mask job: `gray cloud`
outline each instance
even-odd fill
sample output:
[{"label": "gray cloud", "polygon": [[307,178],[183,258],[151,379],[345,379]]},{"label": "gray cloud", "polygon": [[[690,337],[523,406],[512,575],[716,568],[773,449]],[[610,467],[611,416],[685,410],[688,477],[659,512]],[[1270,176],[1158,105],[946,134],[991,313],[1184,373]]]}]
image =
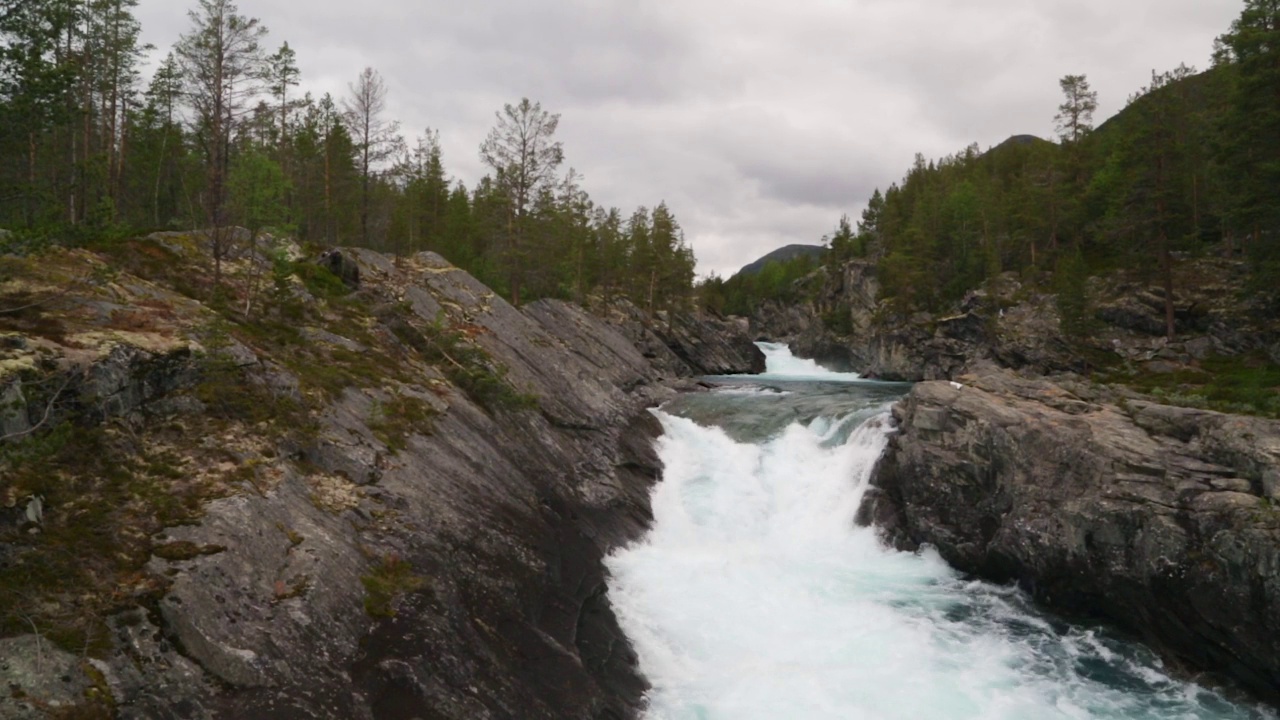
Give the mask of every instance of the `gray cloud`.
[{"label": "gray cloud", "polygon": [[[355,5],[337,0],[240,0],[240,10],[270,26],[273,45],[286,40],[297,50],[307,90],[341,96],[363,66],[373,66],[387,78],[390,110],[411,137],[429,126],[440,131],[448,169],[470,185],[483,174],[476,150],[502,104],[527,96],[563,116],[560,132],[569,164],[581,171],[596,202],[630,209],[666,200],[680,220],[704,270],[726,273],[787,242],[817,242],[845,212],[856,217],[871,191],[900,179],[917,151],[931,158],[959,151],[973,141],[985,148],[1019,132],[1050,136],[1059,96],[1057,78],[1084,72],[1101,95],[1097,123],[1119,110],[1155,69],[1206,64],[1214,37],[1225,31],[1242,6],[1240,0],[817,0],[682,0],[480,0],[464,3],[441,0],[369,0]],[[189,25],[184,0],[141,0],[138,10],[147,40],[166,50]]]}]

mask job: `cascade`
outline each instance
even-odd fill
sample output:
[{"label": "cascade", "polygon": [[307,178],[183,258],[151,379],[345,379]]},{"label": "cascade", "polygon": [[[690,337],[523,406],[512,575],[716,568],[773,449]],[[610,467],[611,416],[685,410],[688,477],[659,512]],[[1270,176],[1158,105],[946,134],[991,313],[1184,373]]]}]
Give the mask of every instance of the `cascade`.
[{"label": "cascade", "polygon": [[792,358],[785,346],[761,344],[769,361],[766,375],[717,379],[719,390],[684,397],[657,411],[665,431],[657,446],[666,471],[653,496],[654,525],[646,537],[609,557],[611,601],[640,658],[641,669],[653,684],[647,720],[1007,719],[1070,718],[1265,718],[1273,715],[1170,675],[1151,651],[1104,627],[1073,625],[1037,611],[1018,589],[962,578],[933,553],[906,554],[883,547],[873,529],[854,527],[853,518],[891,430],[887,407],[905,386],[870,382]]}]

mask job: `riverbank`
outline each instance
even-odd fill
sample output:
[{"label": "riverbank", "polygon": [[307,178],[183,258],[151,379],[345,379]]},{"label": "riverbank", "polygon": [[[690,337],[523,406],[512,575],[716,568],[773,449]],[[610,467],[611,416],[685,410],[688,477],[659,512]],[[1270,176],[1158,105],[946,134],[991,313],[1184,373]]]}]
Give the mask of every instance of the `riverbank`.
[{"label": "riverbank", "polygon": [[1117,622],[1187,669],[1232,678],[1273,704],[1280,696],[1280,607],[1277,603],[1280,532],[1272,507],[1280,498],[1280,422],[1276,421],[1277,329],[1261,295],[1238,291],[1241,262],[1203,257],[1179,265],[1195,282],[1179,282],[1176,341],[1162,337],[1159,290],[1120,272],[1088,281],[1089,333],[1078,337],[1064,333],[1053,294],[1006,273],[943,315],[897,316],[879,296],[875,264],[859,261],[812,275],[814,301],[789,308],[764,309],[753,321],[753,333],[796,342],[800,352],[877,377],[923,380],[894,411],[898,430],[875,477],[861,520],[879,525],[889,543],[906,550],[932,545],[955,567],[998,582],[1016,581],[1047,607]]},{"label": "riverbank", "polygon": [[608,322],[567,303],[542,301],[517,309],[436,255],[398,260],[364,250],[343,251],[359,270],[357,287],[345,286],[301,260],[278,268],[261,306],[184,295],[181,278],[201,265],[187,237],[159,236],[129,244],[120,258],[68,251],[29,261],[7,259],[0,297],[32,308],[3,316],[4,501],[0,510],[0,582],[5,614],[0,650],[12,688],[0,701],[0,718],[37,718],[51,712],[122,718],[363,717],[626,718],[636,716],[646,685],[604,595],[603,554],[647,526],[650,488],[660,469],[651,445],[659,426],[644,409],[671,396],[705,358],[742,373],[760,360],[748,337],[723,324],[697,331],[697,318],[682,320],[685,337],[708,340],[691,349],[631,316]]}]

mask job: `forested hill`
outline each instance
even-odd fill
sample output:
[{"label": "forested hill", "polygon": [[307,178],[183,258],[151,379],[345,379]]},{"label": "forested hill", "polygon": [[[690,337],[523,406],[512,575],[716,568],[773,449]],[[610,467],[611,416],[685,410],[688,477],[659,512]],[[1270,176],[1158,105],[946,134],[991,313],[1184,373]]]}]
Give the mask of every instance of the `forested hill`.
[{"label": "forested hill", "polygon": [[[0,229],[0,253],[28,253],[49,245],[101,245],[156,230],[245,227],[252,245],[264,231],[293,236],[309,246],[358,245],[400,255],[434,249],[517,303],[543,297],[583,299],[627,295],[650,311],[684,305],[691,300],[695,260],[672,210],[661,202],[629,212],[594,204],[556,136],[559,116],[526,99],[499,108],[492,129],[476,128],[479,156],[490,173],[469,189],[449,176],[435,130],[411,139],[387,113],[388,89],[376,69],[352,73],[350,91],[342,97],[302,95],[298,53],[313,50],[279,43],[257,19],[241,14],[233,0],[189,0],[192,22],[149,79],[135,0],[0,0]],[[213,233],[213,285],[222,284],[222,261],[245,252],[238,231]]]},{"label": "forested hill", "polygon": [[791,244],[773,251],[742,268],[736,275],[748,275],[759,274],[769,263],[784,263],[800,257],[805,256],[819,260],[826,251],[825,247],[817,245]]},{"label": "forested hill", "polygon": [[[873,193],[855,229],[846,216],[828,239],[831,249],[824,262],[832,267],[860,257],[874,262],[883,295],[898,312],[946,310],[966,294],[1010,270],[1060,297],[1064,328],[1083,333],[1087,324],[1086,279],[1101,272],[1126,271],[1162,287],[1166,332],[1173,335],[1176,267],[1201,255],[1245,260],[1253,289],[1280,289],[1280,5],[1266,0],[1245,0],[1240,16],[1216,42],[1214,67],[1203,73],[1184,65],[1152,75],[1150,83],[1134,92],[1123,111],[1096,129],[1092,121],[1098,98],[1084,75],[1068,75],[1059,81],[1064,96],[1055,116],[1054,142],[1018,135],[984,153],[976,144],[934,161],[919,155],[901,180]],[[742,312],[768,299],[785,301],[798,292],[794,286],[760,286],[711,278],[704,289],[711,304]],[[799,277],[783,264],[779,272]]]}]

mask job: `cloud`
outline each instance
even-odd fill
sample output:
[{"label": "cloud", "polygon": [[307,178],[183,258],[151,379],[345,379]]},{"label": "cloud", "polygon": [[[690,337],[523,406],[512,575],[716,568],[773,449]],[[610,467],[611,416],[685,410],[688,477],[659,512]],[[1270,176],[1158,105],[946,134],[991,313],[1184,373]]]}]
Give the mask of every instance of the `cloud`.
[{"label": "cloud", "polygon": [[[1184,63],[1206,66],[1213,42],[1239,13],[1240,0],[829,0],[684,0],[675,3],[646,0],[369,0],[357,5],[336,0],[240,0],[240,11],[269,25],[273,46],[287,39],[298,53],[305,89],[341,97],[363,67],[372,65],[387,79],[390,111],[411,137],[429,126],[440,131],[448,170],[470,185],[484,173],[476,151],[502,104],[528,97],[561,116],[567,161],[586,176],[585,185],[598,203],[630,209],[667,200],[700,259],[700,270],[726,274],[782,244],[819,241],[845,212],[856,217],[872,190],[900,179],[917,151],[931,158],[959,151],[973,141],[985,148],[1021,132],[1051,137],[1061,75],[1085,73],[1101,97],[1096,123],[1115,113],[1151,73]],[[165,49],[190,25],[182,0],[141,0],[137,11],[147,40]]]}]

